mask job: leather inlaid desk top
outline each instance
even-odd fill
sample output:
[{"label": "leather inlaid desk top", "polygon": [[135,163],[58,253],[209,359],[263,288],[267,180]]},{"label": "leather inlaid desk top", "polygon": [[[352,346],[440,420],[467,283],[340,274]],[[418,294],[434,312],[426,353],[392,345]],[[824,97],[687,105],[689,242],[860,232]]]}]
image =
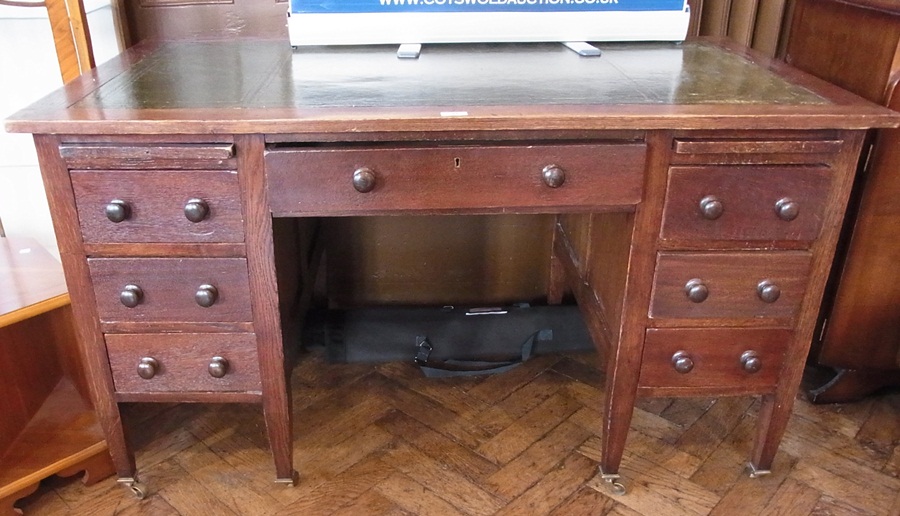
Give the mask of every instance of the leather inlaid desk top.
[{"label": "leather inlaid desk top", "polygon": [[[397,118],[404,118],[404,130],[450,131],[464,129],[535,129],[535,123],[546,129],[689,129],[715,124],[718,128],[822,128],[834,126],[838,117],[843,128],[890,124],[887,112],[870,105],[859,105],[855,96],[770,60],[758,65],[755,58],[734,47],[727,49],[711,42],[601,44],[601,57],[583,58],[558,44],[478,45],[429,45],[417,60],[397,59],[394,47],[330,47],[293,50],[283,41],[255,41],[176,42],[142,45],[6,121],[12,131],[87,133],[109,131],[185,133],[213,129],[217,132],[351,132],[392,129]],[[803,117],[784,117],[789,112]]]}]

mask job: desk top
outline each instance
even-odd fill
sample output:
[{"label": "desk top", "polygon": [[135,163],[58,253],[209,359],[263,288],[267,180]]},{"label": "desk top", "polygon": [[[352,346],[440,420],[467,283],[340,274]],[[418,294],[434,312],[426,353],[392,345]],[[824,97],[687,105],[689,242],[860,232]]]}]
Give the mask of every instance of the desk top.
[{"label": "desk top", "polygon": [[230,40],[224,41],[151,43],[141,45],[10,118],[6,125],[11,131],[85,133],[285,133],[385,131],[661,129],[782,129],[861,128],[898,125],[898,115],[784,65],[722,42],[600,44],[602,57],[584,58],[558,44],[428,45],[417,60],[398,60],[394,46],[305,48],[293,51],[284,41]]}]

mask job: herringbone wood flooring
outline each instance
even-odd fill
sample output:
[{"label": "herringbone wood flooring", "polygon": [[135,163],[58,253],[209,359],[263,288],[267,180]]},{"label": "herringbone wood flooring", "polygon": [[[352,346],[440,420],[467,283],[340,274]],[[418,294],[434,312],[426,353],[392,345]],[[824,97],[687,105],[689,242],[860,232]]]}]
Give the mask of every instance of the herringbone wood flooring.
[{"label": "herringbone wood flooring", "polygon": [[296,463],[302,483],[293,488],[276,485],[259,406],[250,405],[134,405],[126,408],[126,423],[135,440],[138,467],[152,494],[142,501],[132,497],[111,478],[87,489],[77,480],[53,479],[25,501],[26,514],[268,514],[327,515],[402,514],[650,515],[689,514],[744,515],[900,514],[900,393],[890,393],[855,404],[821,407],[799,400],[770,477],[750,480],[743,470],[751,445],[759,401],[747,397],[715,400],[645,400],[635,412],[621,472],[630,492],[624,496],[609,496],[596,475],[603,384],[592,355],[540,356],[506,374],[475,379],[425,380],[412,364],[358,365],[327,365],[317,351],[304,356],[292,376]]}]

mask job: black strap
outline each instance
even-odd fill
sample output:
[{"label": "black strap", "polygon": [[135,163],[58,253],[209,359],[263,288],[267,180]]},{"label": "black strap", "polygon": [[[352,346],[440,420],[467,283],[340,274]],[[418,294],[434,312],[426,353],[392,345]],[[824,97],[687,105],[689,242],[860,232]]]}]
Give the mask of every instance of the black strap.
[{"label": "black strap", "polygon": [[536,342],[545,342],[553,339],[553,330],[545,329],[534,333],[528,337],[522,345],[520,358],[506,361],[489,361],[450,359],[444,360],[430,360],[430,355],[433,351],[433,347],[426,336],[416,336],[416,352],[415,361],[420,367],[426,377],[437,378],[494,374],[507,371],[528,360],[531,356]]}]

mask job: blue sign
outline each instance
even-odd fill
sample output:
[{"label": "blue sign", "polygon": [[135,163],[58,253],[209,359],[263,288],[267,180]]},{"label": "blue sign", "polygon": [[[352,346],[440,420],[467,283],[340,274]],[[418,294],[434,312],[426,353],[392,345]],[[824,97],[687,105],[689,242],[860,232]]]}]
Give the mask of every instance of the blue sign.
[{"label": "blue sign", "polygon": [[685,4],[684,0],[291,0],[291,13],[404,13],[408,12],[419,13],[457,12],[474,13],[520,12],[601,12],[624,11],[682,11]]}]

